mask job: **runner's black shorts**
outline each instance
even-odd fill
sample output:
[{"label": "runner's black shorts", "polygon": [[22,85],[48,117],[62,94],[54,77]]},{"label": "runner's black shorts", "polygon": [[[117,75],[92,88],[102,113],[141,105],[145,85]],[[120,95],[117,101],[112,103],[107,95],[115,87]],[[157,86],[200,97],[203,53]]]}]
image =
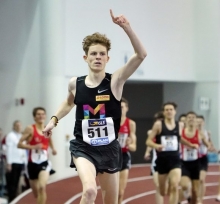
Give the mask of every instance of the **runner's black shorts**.
[{"label": "runner's black shorts", "polygon": [[126,169],[130,169],[131,167],[131,156],[129,152],[123,152],[122,155],[122,166],[121,171]]},{"label": "runner's black shorts", "polygon": [[182,176],[186,176],[190,178],[192,180],[199,180],[200,174],[200,162],[198,158],[197,160],[193,161],[182,161]]},{"label": "runner's black shorts", "polygon": [[31,162],[28,162],[27,168],[28,172],[28,176],[30,180],[33,180],[38,179],[39,173],[42,171],[48,171],[48,173],[50,172],[51,168],[51,167],[48,162],[49,161],[44,161],[46,162],[43,162],[39,164]]},{"label": "runner's black shorts", "polygon": [[97,173],[105,173],[103,172],[110,173],[114,173],[120,171],[122,166],[122,153],[120,145],[118,141],[119,140],[114,140],[114,141],[107,145],[97,146],[92,146],[80,139],[74,139],[70,141],[70,144],[71,160],[70,167],[72,168],[76,168],[72,157],[76,158],[81,157],[85,158],[94,164]]},{"label": "runner's black shorts", "polygon": [[203,170],[204,171],[208,171],[208,158],[206,154],[205,156],[204,156],[200,158],[199,157],[200,163],[200,171]]},{"label": "runner's black shorts", "polygon": [[167,156],[158,156],[155,162],[156,163],[156,167],[159,174],[167,174],[172,170],[176,168],[181,168],[181,163],[179,155],[171,155]]}]

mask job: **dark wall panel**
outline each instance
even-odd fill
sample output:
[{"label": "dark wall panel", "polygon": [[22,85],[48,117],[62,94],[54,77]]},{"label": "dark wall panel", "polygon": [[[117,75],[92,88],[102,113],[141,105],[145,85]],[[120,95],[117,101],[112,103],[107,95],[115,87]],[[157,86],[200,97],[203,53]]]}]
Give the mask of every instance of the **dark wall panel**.
[{"label": "dark wall panel", "polygon": [[146,147],[145,143],[147,135],[146,134],[147,130],[151,129],[153,122],[153,115],[160,109],[163,102],[163,84],[159,83],[139,83],[141,82],[134,83],[136,82],[129,83],[129,82],[125,84],[123,95],[129,102],[129,108],[128,117],[132,119],[136,122],[137,129],[136,134],[137,132],[137,151],[133,153],[131,153],[132,157],[132,162],[133,164],[138,163],[142,163],[147,162],[143,159],[146,148]]}]

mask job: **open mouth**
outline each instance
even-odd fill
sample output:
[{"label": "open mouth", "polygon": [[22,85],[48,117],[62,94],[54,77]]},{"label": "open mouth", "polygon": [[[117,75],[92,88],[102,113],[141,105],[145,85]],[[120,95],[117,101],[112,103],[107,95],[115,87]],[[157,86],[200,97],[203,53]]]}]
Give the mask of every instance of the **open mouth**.
[{"label": "open mouth", "polygon": [[101,65],[101,63],[99,62],[95,62],[96,65]]}]

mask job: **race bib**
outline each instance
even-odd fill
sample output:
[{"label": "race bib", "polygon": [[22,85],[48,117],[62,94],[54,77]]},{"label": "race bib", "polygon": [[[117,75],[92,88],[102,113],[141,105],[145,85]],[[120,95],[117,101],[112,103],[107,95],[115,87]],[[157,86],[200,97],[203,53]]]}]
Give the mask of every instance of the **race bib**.
[{"label": "race bib", "polygon": [[112,118],[108,117],[110,118],[98,119],[86,119],[82,120],[82,125],[83,141],[84,141],[92,146],[99,146],[106,145],[110,144],[114,139],[115,141],[115,135],[114,124]]},{"label": "race bib", "polygon": [[43,150],[41,149],[39,150],[32,150],[31,153],[31,158],[32,162],[39,164],[43,162],[48,160],[48,157],[47,150]]},{"label": "race bib", "polygon": [[183,160],[186,161],[193,161],[198,159],[198,150],[196,149],[192,149],[184,148],[183,152],[184,156],[183,154]]},{"label": "race bib", "polygon": [[162,151],[177,151],[178,149],[178,144],[179,146],[177,136],[173,135],[175,136],[162,136],[161,139],[161,143],[163,146],[164,147]]},{"label": "race bib", "polygon": [[121,147],[122,148],[126,147],[126,142],[128,137],[128,133],[119,133],[118,136],[118,140]]}]

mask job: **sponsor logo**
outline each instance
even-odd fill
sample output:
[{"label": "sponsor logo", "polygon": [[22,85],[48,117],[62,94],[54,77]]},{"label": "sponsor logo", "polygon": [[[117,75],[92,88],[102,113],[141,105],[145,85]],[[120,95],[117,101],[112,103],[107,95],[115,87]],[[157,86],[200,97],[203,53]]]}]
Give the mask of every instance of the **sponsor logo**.
[{"label": "sponsor logo", "polygon": [[96,120],[88,120],[89,127],[100,126],[105,126],[106,124],[106,119],[98,119]]},{"label": "sponsor logo", "polygon": [[105,118],[105,104],[98,104],[96,108],[94,110],[91,106],[87,105],[83,105],[84,115],[84,119],[90,119],[90,113],[94,115],[96,115],[99,111],[100,117],[98,118]]},{"label": "sponsor logo", "polygon": [[112,169],[107,169],[110,171],[114,171],[118,169],[116,168]]},{"label": "sponsor logo", "polygon": [[101,93],[107,91],[109,89],[106,89],[102,90],[98,90],[98,93]]},{"label": "sponsor logo", "polygon": [[110,95],[97,95],[96,97],[96,101],[109,101],[110,99]]},{"label": "sponsor logo", "polygon": [[90,140],[90,144],[93,146],[98,146],[105,145],[109,144],[109,140],[107,136],[106,138],[99,138]]}]

